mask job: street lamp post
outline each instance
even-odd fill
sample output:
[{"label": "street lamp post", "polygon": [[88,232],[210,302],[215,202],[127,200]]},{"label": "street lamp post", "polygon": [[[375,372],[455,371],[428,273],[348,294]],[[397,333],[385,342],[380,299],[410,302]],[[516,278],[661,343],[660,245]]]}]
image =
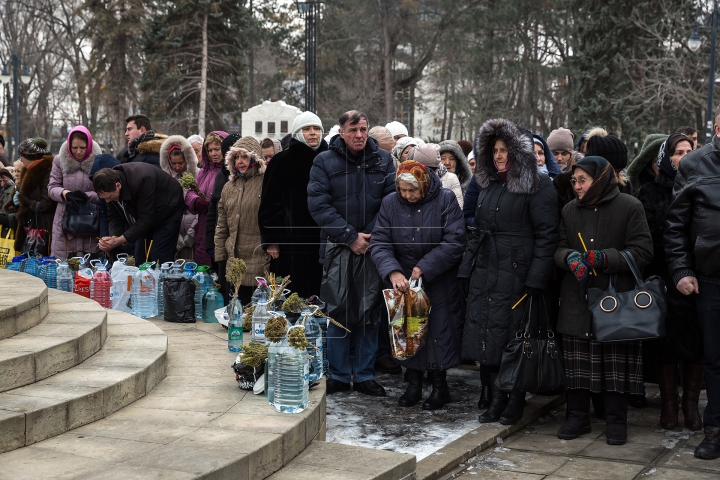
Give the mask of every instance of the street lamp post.
[{"label": "street lamp post", "polygon": [[[718,1],[715,0],[710,22],[711,24],[711,48],[708,91],[708,98],[706,120],[706,128],[705,139],[706,143],[710,142],[713,133],[714,114],[713,116],[714,107],[713,102],[715,78],[716,48],[718,23],[719,12],[718,9]],[[692,34],[688,40],[688,48],[695,53],[700,47],[702,42],[697,29],[702,25],[695,21]]]},{"label": "street lamp post", "polygon": [[24,65],[20,74],[20,61],[16,50],[12,51],[12,75],[8,72],[7,63],[3,66],[2,72],[0,75],[0,83],[9,84],[12,76],[13,86],[14,114],[14,121],[13,150],[11,150],[9,158],[13,159],[13,151],[20,143],[19,110],[19,80],[24,84],[28,84],[31,80],[26,63]]},{"label": "street lamp post", "polygon": [[317,19],[319,12],[321,2],[312,0],[310,1],[295,1],[296,6],[300,15],[304,18],[305,22],[305,110],[316,113],[316,65],[317,31]]}]

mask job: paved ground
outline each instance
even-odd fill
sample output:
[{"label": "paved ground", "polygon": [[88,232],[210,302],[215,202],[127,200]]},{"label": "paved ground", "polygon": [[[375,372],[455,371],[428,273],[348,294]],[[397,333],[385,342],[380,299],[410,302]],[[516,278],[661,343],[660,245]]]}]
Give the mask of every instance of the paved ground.
[{"label": "paved ground", "polygon": [[702,432],[691,432],[686,429],[664,430],[659,427],[660,400],[657,387],[647,386],[648,405],[647,409],[630,409],[628,417],[629,430],[628,441],[625,446],[610,446],[606,444],[604,433],[604,422],[593,418],[593,432],[571,441],[560,440],[555,436],[565,417],[564,406],[539,420],[463,464],[454,474],[445,478],[466,479],[479,478],[530,480],[571,478],[578,479],[672,479],[676,480],[720,478],[720,460],[706,461],[696,459],[693,455],[694,448],[703,438]]}]

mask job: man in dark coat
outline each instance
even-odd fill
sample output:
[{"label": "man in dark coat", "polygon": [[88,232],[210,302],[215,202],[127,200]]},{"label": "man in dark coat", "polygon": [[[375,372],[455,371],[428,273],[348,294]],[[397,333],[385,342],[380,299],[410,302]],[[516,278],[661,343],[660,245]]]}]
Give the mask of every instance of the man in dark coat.
[{"label": "man in dark coat", "polygon": [[[373,227],[383,198],[395,190],[395,168],[390,154],[378,148],[377,141],[368,138],[368,121],[366,115],[357,111],[348,111],[340,117],[341,133],[332,139],[328,150],[315,157],[310,173],[310,181],[308,185],[308,205],[310,214],[321,229],[320,261],[324,262],[326,242],[347,246],[355,256],[366,256],[365,268],[369,268],[372,263],[367,252]],[[379,299],[375,318],[348,318],[351,334],[331,323],[328,329],[328,358],[330,365],[326,386],[328,394],[350,389],[351,380],[355,390],[369,395],[384,396],[386,390],[375,381],[374,365],[378,339]],[[351,317],[355,314],[348,309],[347,317]],[[356,348],[351,358],[351,344]]]},{"label": "man in dark coat", "polygon": [[714,135],[710,143],[688,154],[680,162],[675,180],[672,202],[666,216],[665,247],[666,257],[676,289],[684,295],[696,295],[697,312],[704,339],[705,367],[705,380],[708,402],[703,415],[705,438],[695,450],[695,457],[706,459],[720,458],[720,350],[717,346],[720,338],[720,230],[720,141],[720,113],[715,118]]},{"label": "man in dark coat", "polygon": [[107,252],[127,243],[135,243],[135,256],[138,264],[148,261],[158,260],[162,263],[174,260],[177,240],[184,208],[184,192],[178,181],[160,169],[144,163],[130,163],[100,170],[93,177],[93,186],[99,197],[105,199],[108,204],[109,228],[110,236],[102,238],[99,243],[100,249]]},{"label": "man in dark coat", "polygon": [[151,164],[159,167],[159,153],[161,145],[168,136],[156,134],[152,129],[150,121],[146,115],[139,114],[129,116],[125,119],[126,125],[125,136],[128,143],[128,147],[120,152],[117,157],[121,164],[141,162]]},{"label": "man in dark coat", "polygon": [[[474,145],[477,163],[475,176],[480,192],[472,237],[460,268],[459,275],[468,290],[466,319],[463,338],[463,358],[478,361],[498,371],[504,347],[514,336],[520,325],[525,305],[511,309],[526,294],[538,301],[549,281],[553,265],[553,256],[557,247],[559,216],[556,194],[549,176],[539,173],[533,147],[533,138],[507,119],[495,119],[486,121],[476,135]],[[524,404],[524,393],[513,391],[510,398],[499,389],[493,389],[493,398],[490,407],[480,418],[480,422],[494,422],[499,420],[505,424],[514,424],[521,418]]]},{"label": "man in dark coat", "polygon": [[290,275],[293,290],[304,298],[319,294],[322,275],[322,267],[319,262],[319,229],[309,212],[307,187],[310,179],[310,170],[316,156],[327,150],[327,144],[323,139],[322,121],[313,112],[305,112],[295,119],[292,129],[293,137],[290,142],[289,148],[276,154],[268,165],[264,175],[261,202],[258,215],[262,246],[272,258],[271,269],[275,274],[283,276]]}]

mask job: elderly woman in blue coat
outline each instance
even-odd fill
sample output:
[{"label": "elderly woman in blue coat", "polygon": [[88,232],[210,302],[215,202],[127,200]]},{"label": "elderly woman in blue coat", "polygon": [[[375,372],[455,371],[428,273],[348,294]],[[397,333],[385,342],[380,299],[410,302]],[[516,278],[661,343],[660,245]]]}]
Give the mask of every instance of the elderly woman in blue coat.
[{"label": "elderly woman in blue coat", "polygon": [[443,407],[451,398],[446,379],[446,370],[461,363],[462,310],[458,295],[457,274],[466,239],[465,228],[461,210],[453,192],[443,188],[441,180],[423,165],[414,161],[405,161],[397,168],[396,191],[383,199],[371,239],[370,247],[371,257],[383,279],[390,283],[395,291],[406,293],[409,289],[409,280],[423,279],[422,286],[432,305],[429,318],[429,328],[416,354],[411,358],[397,361],[408,369],[409,386],[399,401],[400,406],[411,407],[422,398],[422,381],[425,370],[432,384],[432,393],[423,404],[423,410],[435,410]]}]

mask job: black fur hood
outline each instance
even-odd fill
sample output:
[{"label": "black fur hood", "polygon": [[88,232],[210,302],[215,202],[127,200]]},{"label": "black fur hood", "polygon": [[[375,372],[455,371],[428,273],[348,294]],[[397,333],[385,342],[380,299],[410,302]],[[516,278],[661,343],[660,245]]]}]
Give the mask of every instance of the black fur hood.
[{"label": "black fur hood", "polygon": [[492,179],[498,178],[493,160],[493,149],[495,140],[500,139],[504,141],[509,152],[509,169],[506,180],[506,187],[509,192],[519,194],[535,194],[539,191],[540,181],[536,158],[533,151],[533,140],[528,136],[523,134],[514,123],[506,119],[489,119],[479,129],[474,139],[473,148],[476,160],[476,181],[481,189],[486,188]]}]

